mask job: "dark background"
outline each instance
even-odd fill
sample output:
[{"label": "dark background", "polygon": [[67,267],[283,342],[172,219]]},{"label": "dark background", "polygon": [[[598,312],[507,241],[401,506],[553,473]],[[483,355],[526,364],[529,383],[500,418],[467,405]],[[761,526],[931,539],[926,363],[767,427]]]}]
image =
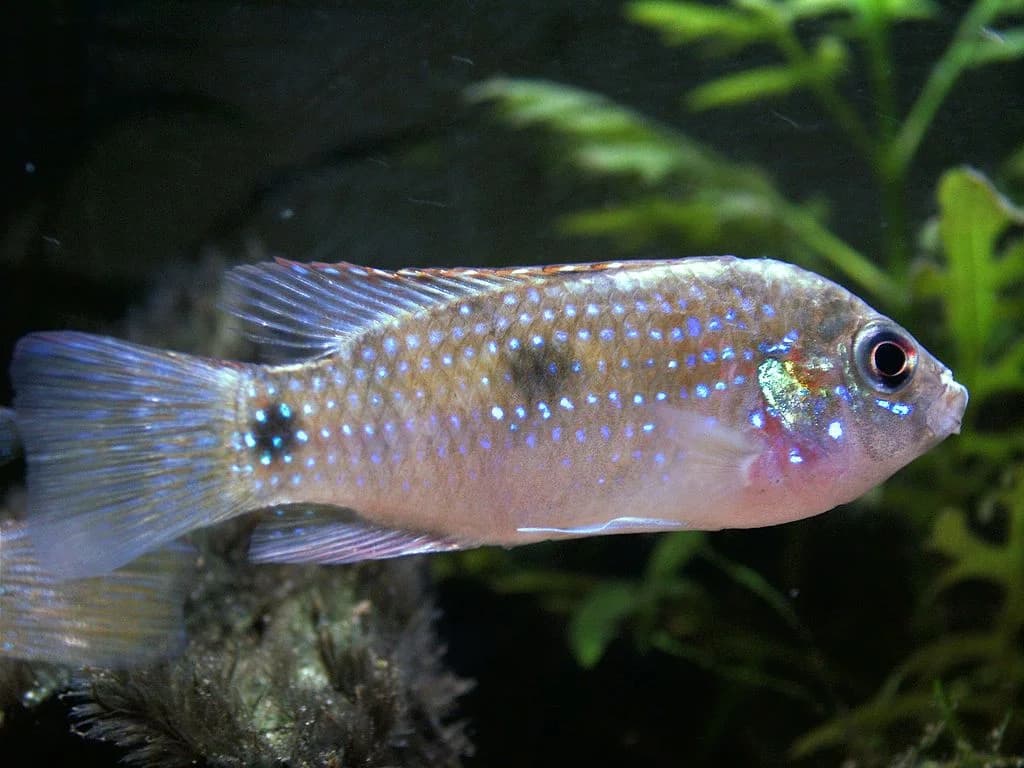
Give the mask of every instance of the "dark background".
[{"label": "dark background", "polygon": [[[228,263],[276,252],[297,260],[346,260],[375,266],[508,264],[596,260],[609,256],[602,243],[562,238],[552,225],[556,216],[615,194],[551,169],[551,153],[536,133],[512,133],[460,100],[463,87],[493,75],[546,78],[592,89],[683,129],[734,159],[766,165],[787,194],[799,200],[828,192],[834,229],[868,254],[876,250],[878,208],[871,176],[833,127],[803,98],[693,116],[681,108],[680,94],[724,67],[659,45],[654,34],[624,22],[619,2],[456,0],[449,2],[48,2],[9,3],[0,35],[0,359],[5,366],[18,336],[42,328],[112,329],[174,274],[188,274],[214,251]],[[440,586],[441,628],[454,670],[479,682],[463,703],[478,750],[470,766],[740,764],[756,753],[766,765],[785,762],[781,750],[799,730],[769,698],[760,723],[708,719],[707,702],[716,696],[716,679],[675,661],[616,643],[595,671],[579,670],[565,646],[565,627],[526,597],[497,595],[470,578],[456,578]],[[777,556],[786,541],[778,531],[720,534],[715,545],[764,572],[771,582],[799,590],[800,613],[828,637],[849,637],[847,666],[887,670],[901,655],[846,609],[870,599],[875,615],[899,626],[912,611],[906,548],[914,546],[898,522],[834,515],[801,523],[810,558],[786,563]],[[971,73],[958,84],[925,141],[908,192],[912,222],[933,212],[934,181],[943,168],[965,162],[993,172],[1024,136],[1024,70],[1006,65]],[[112,765],[118,753],[64,736],[63,704],[53,703],[9,720],[0,742],[84,764]],[[651,539],[562,543],[530,555],[563,566],[629,575],[642,567]],[[949,38],[963,5],[944,2],[939,23],[902,26],[896,38],[904,103]],[[850,82],[855,105],[870,114],[868,91]],[[0,378],[0,405],[10,403],[10,383]],[[779,730],[778,743],[765,743],[763,733]]]}]

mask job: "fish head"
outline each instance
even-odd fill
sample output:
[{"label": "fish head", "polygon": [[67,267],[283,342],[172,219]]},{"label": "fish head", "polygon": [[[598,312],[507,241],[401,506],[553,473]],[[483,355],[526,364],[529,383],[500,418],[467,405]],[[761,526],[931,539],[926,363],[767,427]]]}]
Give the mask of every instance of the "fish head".
[{"label": "fish head", "polygon": [[767,414],[774,417],[777,435],[772,453],[776,484],[786,486],[795,504],[789,518],[817,513],[858,497],[949,436],[958,432],[968,399],[967,389],[955,381],[951,372],[898,323],[878,313],[837,286],[830,286],[837,293],[833,302],[819,302],[803,316],[799,331],[793,331],[781,354],[767,356],[758,366],[758,381]]}]

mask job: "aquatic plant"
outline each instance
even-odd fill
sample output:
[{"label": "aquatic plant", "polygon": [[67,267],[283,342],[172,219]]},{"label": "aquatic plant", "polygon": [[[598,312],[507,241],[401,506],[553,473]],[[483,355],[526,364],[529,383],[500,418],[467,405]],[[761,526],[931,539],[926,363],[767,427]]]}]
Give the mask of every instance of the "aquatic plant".
[{"label": "aquatic plant", "polygon": [[[468,561],[500,590],[536,592],[551,609],[567,614],[569,644],[581,665],[596,665],[610,642],[627,633],[640,651],[653,648],[685,659],[739,685],[757,688],[809,703],[818,724],[793,743],[790,755],[803,759],[829,748],[844,752],[860,765],[917,764],[1010,765],[1015,761],[970,745],[987,743],[979,734],[998,723],[999,742],[1020,750],[1024,723],[1008,714],[1021,704],[1024,676],[1024,437],[1019,421],[1024,385],[1024,214],[977,170],[953,167],[937,182],[937,217],[921,225],[906,221],[904,188],[922,140],[957,80],[966,71],[1024,57],[1023,7],[1018,1],[978,0],[967,9],[904,116],[898,117],[891,35],[893,27],[910,20],[923,24],[939,16],[934,4],[917,0],[739,0],[723,5],[653,1],[627,4],[626,17],[659,33],[665,45],[690,47],[712,57],[730,57],[754,45],[775,52],[777,63],[736,70],[689,90],[684,103],[695,113],[807,92],[832,119],[870,170],[878,186],[885,256],[875,260],[831,231],[820,202],[792,202],[776,187],[769,169],[738,164],[683,132],[595,93],[552,82],[498,78],[471,87],[469,101],[491,105],[504,122],[517,128],[545,132],[558,150],[554,163],[589,178],[616,183],[615,202],[575,212],[558,223],[567,236],[602,237],[624,254],[666,246],[677,252],[769,253],[833,272],[926,335],[970,389],[973,398],[962,436],[913,466],[859,505],[903,510],[923,545],[914,569],[924,575],[914,586],[921,613],[914,625],[915,646],[866,699],[847,700],[855,686],[803,623],[787,596],[751,567],[718,552],[714,537],[684,533],[665,538],[654,547],[643,576],[623,579]],[[708,574],[707,565],[774,616],[774,625],[734,619],[722,594],[737,596]],[[856,62],[863,62],[875,109],[870,118],[857,111],[844,91]],[[927,736],[908,748],[908,725]],[[981,601],[987,610],[963,612],[964,603]],[[1019,160],[1006,163],[1008,179]]]}]

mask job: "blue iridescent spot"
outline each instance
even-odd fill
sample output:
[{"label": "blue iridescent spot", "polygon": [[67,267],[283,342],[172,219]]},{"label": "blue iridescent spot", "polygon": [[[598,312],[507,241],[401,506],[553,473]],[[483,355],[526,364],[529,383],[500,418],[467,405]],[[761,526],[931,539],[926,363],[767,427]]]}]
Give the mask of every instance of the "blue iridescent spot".
[{"label": "blue iridescent spot", "polygon": [[717,353],[712,349],[708,348],[703,351],[701,356],[705,363],[713,363],[717,358]]},{"label": "blue iridescent spot", "polygon": [[614,330],[610,328],[605,328],[601,330],[599,335],[601,340],[606,341],[610,341],[614,339]]},{"label": "blue iridescent spot", "polygon": [[584,429],[580,428],[575,432],[576,439],[578,443],[582,443],[586,441],[585,440],[586,435]]},{"label": "blue iridescent spot", "polygon": [[723,326],[721,321],[719,317],[714,316],[709,319],[707,327],[709,331],[717,331],[721,330]]},{"label": "blue iridescent spot", "polygon": [[732,360],[735,356],[734,350],[731,346],[727,346],[722,349],[721,354],[721,358],[723,361]]},{"label": "blue iridescent spot", "polygon": [[286,419],[290,418],[292,414],[290,406],[282,402],[279,406],[279,412],[281,416]]},{"label": "blue iridescent spot", "polygon": [[740,386],[746,383],[747,377],[743,375],[736,375],[733,380],[733,384],[736,386]]},{"label": "blue iridescent spot", "polygon": [[431,329],[428,334],[428,339],[429,343],[433,346],[437,346],[441,343],[443,339],[443,335],[441,331],[437,329]]},{"label": "blue iridescent spot", "polygon": [[303,430],[298,430],[295,434],[297,440],[302,443],[308,442],[309,437],[307,433]]},{"label": "blue iridescent spot", "polygon": [[492,407],[491,412],[492,417],[496,420],[501,420],[504,416],[504,412],[502,408],[496,405],[497,406]]},{"label": "blue iridescent spot", "polygon": [[561,427],[554,427],[551,432],[551,437],[554,442],[560,442],[562,430]]},{"label": "blue iridescent spot", "polygon": [[763,414],[759,411],[754,411],[750,413],[748,420],[752,426],[759,429],[764,427],[764,419]]},{"label": "blue iridescent spot", "polygon": [[642,429],[644,433],[650,433],[654,431],[655,427],[655,423],[646,423],[642,425]]},{"label": "blue iridescent spot", "polygon": [[684,333],[680,327],[673,327],[670,332],[670,338],[674,341],[679,341],[684,338]]},{"label": "blue iridescent spot", "polygon": [[644,402],[644,398],[642,394],[638,393],[633,396],[633,403],[636,405],[642,405]]},{"label": "blue iridescent spot", "polygon": [[600,433],[603,439],[607,441],[611,438],[611,428],[607,425],[602,425],[600,428]]},{"label": "blue iridescent spot", "polygon": [[580,329],[577,334],[579,339],[583,341],[589,340],[590,334],[589,330],[585,329]]},{"label": "blue iridescent spot", "polygon": [[763,304],[761,308],[762,312],[765,317],[774,317],[775,313],[775,310],[773,306],[768,304]]},{"label": "blue iridescent spot", "polygon": [[700,321],[694,317],[689,317],[687,320],[687,332],[692,337],[696,337],[700,335],[702,329]]},{"label": "blue iridescent spot", "polygon": [[574,410],[574,405],[571,400],[567,397],[562,397],[559,404],[563,409],[570,410]]},{"label": "blue iridescent spot", "polygon": [[696,355],[691,353],[686,356],[685,360],[687,367],[692,368],[696,366],[697,362]]},{"label": "blue iridescent spot", "polygon": [[534,448],[536,444],[536,434],[531,432],[526,435],[525,442],[528,448]]},{"label": "blue iridescent spot", "polygon": [[828,427],[828,434],[832,439],[837,440],[841,438],[843,434],[842,424],[838,421],[832,421]]},{"label": "blue iridescent spot", "polygon": [[695,386],[695,395],[699,398],[708,398],[710,391],[706,384],[700,383]]},{"label": "blue iridescent spot", "polygon": [[364,361],[371,361],[375,359],[376,353],[374,349],[370,347],[367,347],[362,350],[362,357]]},{"label": "blue iridescent spot", "polygon": [[533,346],[538,348],[543,347],[544,343],[544,339],[538,335],[532,336],[532,342]]},{"label": "blue iridescent spot", "polygon": [[715,383],[714,388],[717,391],[724,391],[727,387],[726,383],[720,380]]}]

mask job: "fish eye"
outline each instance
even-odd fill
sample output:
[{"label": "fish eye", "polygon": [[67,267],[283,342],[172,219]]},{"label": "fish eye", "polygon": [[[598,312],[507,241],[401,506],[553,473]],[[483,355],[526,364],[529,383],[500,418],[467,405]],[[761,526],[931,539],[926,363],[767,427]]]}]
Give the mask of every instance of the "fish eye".
[{"label": "fish eye", "polygon": [[857,366],[863,377],[877,390],[887,393],[895,392],[905,386],[912,377],[917,362],[917,351],[915,343],[901,331],[888,324],[873,324],[863,328],[854,343],[854,354]]}]

